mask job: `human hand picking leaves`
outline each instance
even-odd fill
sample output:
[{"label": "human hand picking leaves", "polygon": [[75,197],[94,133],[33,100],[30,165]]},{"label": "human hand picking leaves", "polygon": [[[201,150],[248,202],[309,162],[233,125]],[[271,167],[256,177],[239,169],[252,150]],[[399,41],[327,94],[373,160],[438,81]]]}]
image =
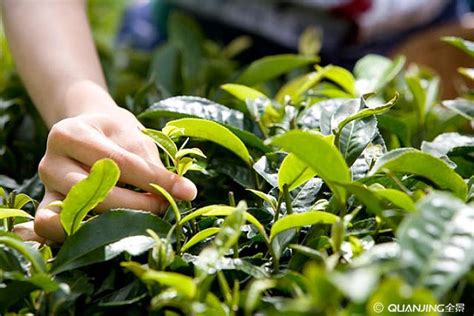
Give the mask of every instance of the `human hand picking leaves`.
[{"label": "human hand picking leaves", "polygon": [[153,194],[149,183],[157,183],[180,200],[192,200],[196,195],[196,188],[192,182],[169,171],[162,164],[155,144],[139,130],[143,127],[131,113],[117,106],[106,90],[105,80],[102,73],[86,17],[84,0],[34,2],[26,0],[2,0],[2,5],[5,28],[18,70],[37,108],[50,129],[46,152],[39,166],[39,175],[45,186],[46,193],[38,208],[34,223],[35,235],[24,226],[15,229],[25,238],[39,240],[43,238],[61,243],[65,236],[60,221],[58,208],[48,206],[54,200],[62,200],[72,186],[86,177],[93,163],[102,158],[110,158],[117,163],[121,171],[120,182],[142,189],[143,193],[119,187],[115,187],[104,202],[97,207],[98,212],[117,207],[140,209],[159,214],[166,204],[162,198]]}]

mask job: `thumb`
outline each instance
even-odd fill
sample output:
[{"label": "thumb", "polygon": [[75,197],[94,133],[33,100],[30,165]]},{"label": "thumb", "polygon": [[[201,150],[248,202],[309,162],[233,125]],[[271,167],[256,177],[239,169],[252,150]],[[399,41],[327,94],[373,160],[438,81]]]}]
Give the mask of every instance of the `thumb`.
[{"label": "thumb", "polygon": [[39,205],[35,215],[34,224],[34,229],[35,233],[39,236],[56,242],[60,242],[64,241],[65,237],[65,233],[62,227],[60,220],[59,208],[55,206],[48,207],[53,201],[60,200],[64,199],[64,196],[56,192],[47,191],[44,196],[43,199]]}]

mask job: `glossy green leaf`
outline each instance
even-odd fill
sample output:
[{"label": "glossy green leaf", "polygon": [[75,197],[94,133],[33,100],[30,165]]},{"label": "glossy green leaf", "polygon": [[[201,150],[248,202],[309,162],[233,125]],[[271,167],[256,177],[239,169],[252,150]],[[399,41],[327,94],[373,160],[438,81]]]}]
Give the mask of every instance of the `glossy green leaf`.
[{"label": "glossy green leaf", "polygon": [[259,91],[255,89],[248,87],[244,85],[234,84],[225,84],[220,87],[238,99],[244,102],[247,100],[251,100],[259,98],[263,98],[269,100],[267,99],[269,98]]},{"label": "glossy green leaf", "polygon": [[230,150],[246,162],[250,164],[252,159],[246,147],[239,138],[225,127],[215,122],[208,120],[189,118],[188,118],[167,122],[167,126],[172,126],[183,129],[184,136],[199,138],[216,143]]},{"label": "glossy green leaf", "polygon": [[285,183],[288,187],[288,191],[292,191],[306,182],[317,175],[308,165],[300,160],[296,155],[292,154],[288,154],[283,161],[278,172],[278,186],[281,192]]},{"label": "glossy green leaf", "polygon": [[297,156],[301,161],[305,163],[321,177],[338,197],[343,205],[347,196],[345,190],[332,184],[333,181],[343,182],[347,182],[351,180],[350,172],[344,159],[332,142],[332,137],[326,137],[322,135],[311,132],[307,132],[294,130],[273,138],[271,143],[282,148],[288,152]]},{"label": "glossy green leaf", "polygon": [[260,280],[254,280],[249,286],[248,292],[246,297],[244,309],[246,315],[252,315],[254,311],[258,305],[261,301],[261,297],[264,292],[271,288],[276,287],[277,284],[275,280],[271,279],[264,279]]},{"label": "glossy green leaf", "polygon": [[110,159],[103,159],[96,162],[92,167],[89,176],[72,187],[64,200],[62,204],[62,209],[60,215],[61,223],[67,234],[72,235],[80,228],[81,222],[85,217],[89,211],[93,209],[105,199],[109,193],[115,186],[120,176],[120,170],[116,163]]},{"label": "glossy green leaf", "polygon": [[317,224],[332,224],[339,220],[339,217],[333,214],[327,212],[315,211],[309,211],[305,213],[291,214],[284,217],[275,222],[271,228],[270,239],[271,241],[277,235],[282,232],[290,229]]},{"label": "glossy green leaf", "polygon": [[52,272],[56,274],[89,264],[104,261],[104,250],[107,245],[112,244],[124,238],[132,236],[147,235],[146,230],[150,229],[156,232],[159,236],[165,237],[171,226],[160,218],[148,212],[129,210],[112,210],[98,216],[84,224],[76,234],[70,236],[63,245],[57,255],[52,267]]},{"label": "glossy green leaf", "polygon": [[31,215],[24,211],[19,209],[4,208],[0,208],[0,220],[2,219],[14,217],[21,217],[28,218],[32,219],[33,217]]},{"label": "glossy green leaf", "polygon": [[375,138],[378,131],[377,126],[377,121],[375,116],[365,117],[365,118],[353,121],[343,127],[337,135],[336,140],[336,144],[348,165],[352,165],[361,155],[367,147],[373,140]]},{"label": "glossy green leaf", "polygon": [[198,232],[197,234],[193,235],[191,239],[185,244],[183,246],[180,250],[184,252],[188,249],[202,241],[218,233],[220,229],[221,228],[215,227],[211,227],[206,229],[205,229]]},{"label": "glossy green leaf", "polygon": [[442,189],[450,190],[459,197],[464,199],[467,193],[467,189],[466,185],[461,177],[443,161],[433,156],[415,149],[408,148],[404,148],[391,151],[379,158],[368,174],[371,175],[381,172],[386,169],[395,172],[410,174],[414,174],[428,179]]},{"label": "glossy green leaf", "polygon": [[283,55],[277,55],[265,57],[253,62],[242,74],[237,81],[239,83],[251,86],[256,84],[279,76],[288,72],[293,69],[318,62],[320,60],[316,57],[309,57],[298,55],[285,54]]},{"label": "glossy green leaf", "polygon": [[176,145],[171,139],[169,136],[160,131],[155,130],[151,129],[143,129],[142,132],[153,140],[172,160],[174,160],[178,151],[178,149]]},{"label": "glossy green leaf", "polygon": [[406,276],[411,284],[430,288],[439,299],[466,273],[470,270],[474,257],[474,207],[466,204],[447,193],[435,192],[430,194],[417,205],[417,212],[406,218],[399,228],[397,234],[401,249],[400,259]]},{"label": "glossy green leaf", "polygon": [[289,81],[279,89],[275,97],[275,98],[279,103],[284,104],[286,96],[294,103],[298,103],[306,92],[315,85],[323,79],[324,73],[326,70],[326,68],[321,68],[317,72],[313,72],[299,76]]}]

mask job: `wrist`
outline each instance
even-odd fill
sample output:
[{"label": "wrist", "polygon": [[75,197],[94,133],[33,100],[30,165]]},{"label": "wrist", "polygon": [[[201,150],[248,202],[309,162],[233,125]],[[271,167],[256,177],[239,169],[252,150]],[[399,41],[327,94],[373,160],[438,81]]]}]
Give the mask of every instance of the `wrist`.
[{"label": "wrist", "polygon": [[60,106],[56,107],[58,109],[51,118],[47,118],[47,123],[50,127],[57,122],[64,119],[85,114],[102,113],[108,113],[115,112],[120,109],[104,87],[94,82],[85,80],[72,83],[64,92],[63,96],[60,100]]}]

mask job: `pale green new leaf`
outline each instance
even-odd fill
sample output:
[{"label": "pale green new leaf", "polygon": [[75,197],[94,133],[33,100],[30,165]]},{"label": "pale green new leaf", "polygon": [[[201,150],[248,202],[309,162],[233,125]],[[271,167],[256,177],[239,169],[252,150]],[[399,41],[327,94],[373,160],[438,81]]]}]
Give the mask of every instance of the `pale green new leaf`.
[{"label": "pale green new leaf", "polygon": [[89,211],[93,209],[106,198],[109,193],[115,186],[120,176],[120,170],[116,163],[110,159],[103,159],[96,162],[92,167],[89,176],[73,186],[62,203],[62,210],[60,214],[60,220],[67,234],[72,235],[80,228],[81,222],[85,217]]},{"label": "pale green new leaf", "polygon": [[290,229],[295,228],[317,224],[332,224],[339,220],[339,217],[333,214],[327,212],[317,211],[309,211],[305,213],[297,213],[288,215],[280,219],[274,223],[271,229],[270,238],[271,241],[277,235],[282,232]]},{"label": "pale green new leaf", "polygon": [[0,208],[0,220],[2,219],[14,217],[19,217],[28,218],[32,219],[33,217],[31,215],[24,211],[19,209],[5,208]]},{"label": "pale green new leaf", "polygon": [[143,129],[142,132],[149,137],[171,158],[172,162],[175,158],[178,151],[178,149],[176,145],[169,136],[164,133],[163,132],[151,129]]},{"label": "pale green new leaf", "polygon": [[462,199],[466,197],[467,191],[467,187],[462,178],[443,161],[431,155],[412,148],[404,148],[391,151],[379,158],[369,173],[369,176],[388,170],[392,172],[396,172],[408,174],[412,174],[426,178],[442,189],[449,190]]},{"label": "pale green new leaf", "polygon": [[252,86],[256,84],[279,76],[288,72],[293,69],[301,67],[310,64],[318,62],[320,58],[288,54],[281,55],[267,56],[253,62],[242,74],[237,81],[238,83]]},{"label": "pale green new leaf", "polygon": [[237,84],[233,84],[229,83],[230,84],[225,84],[221,86],[221,88],[231,94],[238,99],[244,102],[247,100],[252,100],[260,98],[263,98],[268,100],[268,97],[259,91],[255,89],[248,87],[244,85]]},{"label": "pale green new leaf", "polygon": [[181,251],[184,252],[188,249],[202,241],[218,233],[220,229],[221,228],[215,227],[211,227],[200,231],[191,238],[187,243],[182,246]]},{"label": "pale green new leaf", "polygon": [[333,137],[327,137],[316,133],[296,130],[292,130],[282,135],[277,136],[272,139],[271,143],[282,148],[286,151],[295,155],[303,162],[305,163],[323,179],[339,199],[341,204],[345,204],[346,196],[345,189],[334,185],[333,181],[342,182],[349,182],[351,179],[350,171],[344,159],[339,151],[333,144]]},{"label": "pale green new leaf", "polygon": [[252,159],[245,145],[238,137],[225,127],[215,122],[203,119],[189,118],[183,118],[185,119],[176,120],[168,122],[166,126],[172,126],[183,129],[184,136],[199,138],[216,143],[226,148],[234,153],[242,159],[248,164],[252,164]]},{"label": "pale green new leaf", "polygon": [[285,157],[280,166],[278,173],[278,184],[280,191],[283,191],[283,186],[286,184],[288,187],[288,191],[292,191],[312,178],[316,176],[316,172],[313,171],[307,164],[303,162],[294,154],[290,153]]}]

